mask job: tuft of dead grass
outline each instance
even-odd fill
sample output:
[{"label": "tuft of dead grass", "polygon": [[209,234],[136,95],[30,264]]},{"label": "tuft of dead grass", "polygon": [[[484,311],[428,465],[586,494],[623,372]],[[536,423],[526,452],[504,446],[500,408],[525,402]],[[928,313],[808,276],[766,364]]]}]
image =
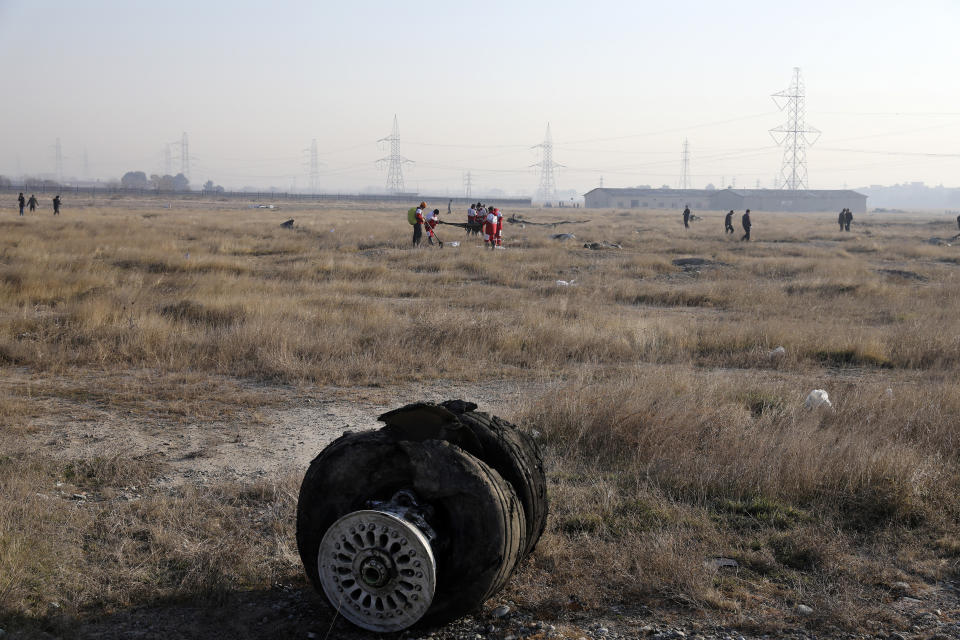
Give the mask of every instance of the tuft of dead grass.
[{"label": "tuft of dead grass", "polygon": [[298,574],[298,561],[289,522],[293,519],[299,478],[291,476],[249,485],[188,486],[175,491],[151,489],[148,482],[156,471],[136,460],[59,461],[27,453],[0,457],[0,601],[0,609],[68,629],[80,618],[138,603],[169,598],[186,598],[213,601],[236,589],[270,585]]},{"label": "tuft of dead grass", "polygon": [[[533,605],[561,608],[567,605],[555,594],[574,591],[591,606],[640,598],[705,609],[721,616],[753,609],[757,598],[785,614],[802,601],[827,614],[819,621],[856,628],[885,609],[891,563],[905,574],[936,580],[949,574],[953,545],[930,539],[930,532],[960,533],[960,450],[952,425],[936,416],[956,411],[957,388],[953,382],[921,389],[897,388],[892,395],[878,387],[850,385],[839,391],[835,411],[805,410],[802,393],[745,371],[707,377],[682,367],[662,367],[633,373],[620,381],[586,379],[530,401],[517,412],[522,423],[539,430],[551,454],[553,511],[548,532],[531,567],[524,571],[513,593]],[[734,577],[709,564],[716,557],[734,558],[741,565]]]}]

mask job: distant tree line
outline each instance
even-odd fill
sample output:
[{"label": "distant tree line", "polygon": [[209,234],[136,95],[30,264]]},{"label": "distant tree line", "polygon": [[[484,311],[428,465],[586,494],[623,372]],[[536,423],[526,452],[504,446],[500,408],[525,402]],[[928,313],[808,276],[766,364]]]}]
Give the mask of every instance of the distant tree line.
[{"label": "distant tree line", "polygon": [[60,187],[60,184],[55,180],[35,178],[28,177],[24,179],[22,185],[19,185],[6,176],[0,175],[0,188],[9,188],[12,186],[21,186],[26,189],[55,189]]},{"label": "distant tree line", "polygon": [[174,176],[153,174],[148,178],[144,171],[129,171],[122,176],[120,183],[123,188],[134,189],[150,189],[166,191],[189,191],[189,180],[183,173],[179,173]]},{"label": "distant tree line", "polygon": [[[120,187],[130,189],[150,189],[168,192],[183,192],[191,190],[189,180],[182,172],[172,176],[168,174],[164,175],[152,174],[148,177],[144,171],[129,171],[122,176],[120,183]],[[225,190],[222,186],[214,184],[212,180],[208,180],[202,187],[203,191],[208,192],[221,193]]]}]

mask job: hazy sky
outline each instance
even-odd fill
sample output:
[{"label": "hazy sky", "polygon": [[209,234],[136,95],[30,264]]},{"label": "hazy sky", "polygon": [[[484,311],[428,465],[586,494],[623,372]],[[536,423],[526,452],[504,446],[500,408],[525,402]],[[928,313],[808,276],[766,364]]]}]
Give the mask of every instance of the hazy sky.
[{"label": "hazy sky", "polygon": [[[474,193],[496,187],[516,192],[536,190],[538,149],[549,121],[553,134],[558,188],[584,192],[596,186],[678,185],[683,139],[690,139],[692,186],[730,184],[771,187],[783,156],[767,132],[787,119],[769,96],[789,86],[793,66],[800,66],[807,89],[807,120],[823,134],[808,152],[810,188],[838,188],[911,181],[960,186],[960,36],[960,3],[955,0],[792,2],[488,1],[324,2],[0,0],[0,54],[5,92],[0,109],[0,174],[53,174],[55,138],[60,137],[66,176],[83,176],[85,153],[90,178],[117,179],[127,170],[163,172],[163,147],[188,133],[193,185],[211,179],[226,186],[307,186],[310,139],[317,139],[323,191],[349,191],[385,185],[386,174],[373,163],[389,151],[376,141],[390,134],[394,113],[399,119],[402,154],[416,163],[403,167],[407,190],[429,193],[462,192],[464,172],[471,171]],[[179,148],[173,147],[173,168],[179,168]]]}]

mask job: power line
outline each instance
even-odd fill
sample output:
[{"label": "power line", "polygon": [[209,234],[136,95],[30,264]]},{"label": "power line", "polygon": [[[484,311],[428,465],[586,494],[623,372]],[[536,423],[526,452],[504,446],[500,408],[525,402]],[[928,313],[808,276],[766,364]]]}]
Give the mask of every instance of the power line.
[{"label": "power line", "polygon": [[377,165],[381,168],[385,165],[387,166],[387,173],[386,190],[390,193],[401,193],[405,191],[402,169],[403,165],[412,161],[403,157],[400,153],[399,146],[399,128],[396,114],[395,113],[391,135],[380,140],[377,142],[389,142],[390,146],[390,155],[377,161]]},{"label": "power line", "polygon": [[188,135],[183,131],[181,139],[181,155],[180,170],[184,177],[190,179],[190,161]]},{"label": "power line", "polygon": [[770,116],[770,112],[743,116],[722,120],[668,129],[610,137],[606,137],[569,141],[565,141],[564,144],[576,144],[594,142],[611,141],[673,133],[682,132],[692,129],[721,125],[744,120]]},{"label": "power line", "polygon": [[319,166],[317,140],[314,137],[311,142],[310,151],[310,159],[309,188],[311,193],[316,193],[319,188]]},{"label": "power line", "polygon": [[681,157],[681,175],[679,187],[681,189],[689,189],[689,173],[690,163],[689,144],[687,139],[684,139],[683,147]]},{"label": "power line", "polygon": [[464,175],[463,181],[464,183],[464,197],[468,198],[472,198],[472,175],[470,171],[467,171]]},{"label": "power line", "polygon": [[822,151],[841,152],[867,154],[895,156],[908,156],[942,158],[960,158],[960,154],[956,153],[938,153],[916,152],[904,152],[873,150],[869,150],[842,148],[821,148]]},{"label": "power line", "polygon": [[836,115],[865,116],[896,117],[906,116],[909,117],[953,117],[960,116],[960,112],[846,112],[824,111],[810,111],[820,115]]},{"label": "power line", "polygon": [[[820,135],[820,131],[805,124],[805,89],[800,73],[800,67],[794,67],[791,85],[786,90],[773,94],[772,97],[780,109],[787,112],[787,123],[769,131],[776,143],[784,147],[783,161],[780,174],[781,178],[779,186],[784,189],[793,190],[807,189],[807,171],[806,146],[813,144]],[[814,136],[811,141],[808,135]]]},{"label": "power line", "polygon": [[551,202],[556,199],[556,185],[554,173],[555,168],[563,166],[553,161],[553,142],[549,122],[547,125],[544,141],[540,144],[530,148],[541,148],[541,161],[531,166],[540,168],[540,180],[536,198],[543,202]]},{"label": "power line", "polygon": [[467,144],[443,143],[412,142],[408,141],[406,144],[417,146],[444,147],[457,148],[480,148],[503,149],[511,148],[516,149],[522,149],[527,148],[527,145],[519,145],[515,144],[511,145],[489,145]]},{"label": "power line", "polygon": [[63,160],[61,142],[60,138],[58,136],[55,141],[54,149],[55,155],[55,175],[58,183],[62,183],[63,179]]}]

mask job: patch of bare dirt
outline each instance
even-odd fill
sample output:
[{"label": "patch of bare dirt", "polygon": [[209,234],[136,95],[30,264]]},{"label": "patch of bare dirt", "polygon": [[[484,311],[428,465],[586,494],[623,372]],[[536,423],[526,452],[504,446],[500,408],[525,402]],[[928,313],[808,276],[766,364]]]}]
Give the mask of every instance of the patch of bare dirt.
[{"label": "patch of bare dirt", "polygon": [[[51,410],[33,423],[31,433],[25,434],[30,446],[54,456],[70,459],[122,456],[163,462],[165,473],[158,479],[157,486],[176,486],[188,482],[203,483],[226,480],[248,481],[292,472],[303,473],[314,456],[329,443],[346,432],[380,428],[377,416],[386,411],[414,401],[440,401],[462,397],[477,403],[481,410],[506,416],[520,396],[542,389],[544,385],[486,381],[481,384],[434,383],[427,387],[416,386],[300,389],[290,401],[276,406],[242,409],[221,420],[171,420],[135,410],[105,406],[92,399],[85,401],[81,398],[51,401]],[[291,395],[287,389],[278,389],[278,393]]]}]

